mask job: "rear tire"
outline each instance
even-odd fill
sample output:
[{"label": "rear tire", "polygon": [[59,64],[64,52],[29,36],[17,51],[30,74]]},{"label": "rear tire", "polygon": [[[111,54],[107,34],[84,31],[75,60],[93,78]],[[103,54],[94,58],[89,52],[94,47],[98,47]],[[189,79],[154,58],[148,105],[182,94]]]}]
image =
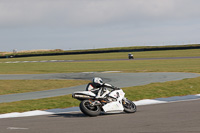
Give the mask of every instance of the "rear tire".
[{"label": "rear tire", "polygon": [[123,102],[124,112],[129,113],[135,113],[137,110],[137,108],[135,104],[131,101],[127,99],[126,100],[122,102],[122,104]]},{"label": "rear tire", "polygon": [[82,101],[81,101],[80,105],[80,109],[84,114],[92,117],[97,116],[101,113],[101,108],[98,106],[91,106],[91,104],[90,100],[84,100]]}]

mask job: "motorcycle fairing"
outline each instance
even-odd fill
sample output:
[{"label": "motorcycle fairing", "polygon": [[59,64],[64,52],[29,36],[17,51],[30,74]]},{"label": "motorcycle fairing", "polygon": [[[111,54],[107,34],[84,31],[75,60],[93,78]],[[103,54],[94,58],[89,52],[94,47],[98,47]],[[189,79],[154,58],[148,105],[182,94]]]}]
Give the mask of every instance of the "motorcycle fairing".
[{"label": "motorcycle fairing", "polygon": [[124,110],[122,103],[119,102],[121,101],[118,101],[114,102],[108,103],[102,107],[105,112],[120,112]]}]

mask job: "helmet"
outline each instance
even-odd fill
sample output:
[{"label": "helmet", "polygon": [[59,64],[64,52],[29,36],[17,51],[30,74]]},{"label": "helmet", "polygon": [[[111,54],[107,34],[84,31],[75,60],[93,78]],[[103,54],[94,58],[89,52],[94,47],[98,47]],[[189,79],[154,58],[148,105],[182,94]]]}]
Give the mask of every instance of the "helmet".
[{"label": "helmet", "polygon": [[93,83],[100,84],[98,85],[103,85],[103,80],[101,78],[97,77],[96,77],[94,78],[93,79]]}]

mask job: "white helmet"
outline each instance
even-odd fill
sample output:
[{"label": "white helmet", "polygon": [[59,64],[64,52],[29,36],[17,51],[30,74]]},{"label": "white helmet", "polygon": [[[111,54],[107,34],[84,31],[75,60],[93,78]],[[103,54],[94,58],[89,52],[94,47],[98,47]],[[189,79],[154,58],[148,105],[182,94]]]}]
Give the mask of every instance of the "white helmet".
[{"label": "white helmet", "polygon": [[93,83],[94,83],[98,84],[103,85],[103,80],[101,78],[97,77],[96,77],[94,78],[93,79]]}]

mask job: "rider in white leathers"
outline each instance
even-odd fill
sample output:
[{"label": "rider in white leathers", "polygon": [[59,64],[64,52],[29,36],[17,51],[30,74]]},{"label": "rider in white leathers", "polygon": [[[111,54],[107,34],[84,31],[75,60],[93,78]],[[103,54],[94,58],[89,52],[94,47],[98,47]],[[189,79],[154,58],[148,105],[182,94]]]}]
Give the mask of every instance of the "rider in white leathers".
[{"label": "rider in white leathers", "polygon": [[107,88],[116,89],[120,89],[118,88],[113,86],[107,83],[103,83],[103,80],[101,78],[97,77],[96,77],[94,78],[93,78],[92,82],[87,85],[86,90],[89,91],[90,91],[96,94],[96,98],[105,98],[103,97],[109,93],[111,92],[106,89]]}]

